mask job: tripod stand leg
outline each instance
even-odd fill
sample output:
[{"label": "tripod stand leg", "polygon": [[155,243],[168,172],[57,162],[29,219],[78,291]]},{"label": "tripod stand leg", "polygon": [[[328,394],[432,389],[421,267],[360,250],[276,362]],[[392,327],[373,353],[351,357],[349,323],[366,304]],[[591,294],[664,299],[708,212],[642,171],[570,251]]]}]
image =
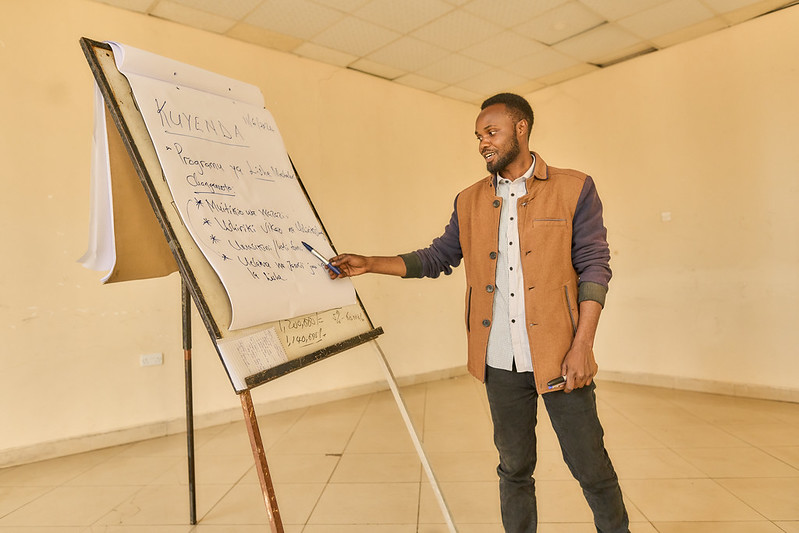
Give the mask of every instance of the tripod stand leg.
[{"label": "tripod stand leg", "polygon": [[272,483],[255,411],[249,390],[244,390],[239,394],[255,461],[257,471],[271,528],[271,533],[280,533],[284,532],[276,497]]}]

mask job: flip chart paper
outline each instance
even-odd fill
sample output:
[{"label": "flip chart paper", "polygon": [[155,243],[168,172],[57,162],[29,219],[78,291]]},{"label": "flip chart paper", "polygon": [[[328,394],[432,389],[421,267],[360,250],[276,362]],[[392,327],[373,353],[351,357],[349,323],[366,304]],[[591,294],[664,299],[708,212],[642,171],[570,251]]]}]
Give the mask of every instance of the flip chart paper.
[{"label": "flip chart paper", "polygon": [[305,250],[301,241],[307,242],[327,257],[334,255],[297,179],[272,114],[263,108],[263,101],[257,88],[187,65],[112,42],[118,69],[129,79],[138,106],[153,142],[178,212],[193,238],[220,278],[231,302],[232,312],[231,330],[344,306],[356,303],[355,292],[349,280],[330,281],[322,263]]}]

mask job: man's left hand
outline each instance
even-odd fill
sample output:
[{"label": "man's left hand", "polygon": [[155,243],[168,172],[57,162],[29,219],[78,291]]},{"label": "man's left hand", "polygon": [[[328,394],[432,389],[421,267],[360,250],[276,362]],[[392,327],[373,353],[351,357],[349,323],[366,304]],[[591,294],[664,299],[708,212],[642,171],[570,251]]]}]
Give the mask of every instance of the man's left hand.
[{"label": "man's left hand", "polygon": [[592,348],[583,344],[579,344],[575,342],[565,357],[561,369],[562,375],[566,377],[566,383],[564,388],[564,392],[568,393],[575,389],[581,388],[591,383],[598,370],[598,366],[594,357]]}]

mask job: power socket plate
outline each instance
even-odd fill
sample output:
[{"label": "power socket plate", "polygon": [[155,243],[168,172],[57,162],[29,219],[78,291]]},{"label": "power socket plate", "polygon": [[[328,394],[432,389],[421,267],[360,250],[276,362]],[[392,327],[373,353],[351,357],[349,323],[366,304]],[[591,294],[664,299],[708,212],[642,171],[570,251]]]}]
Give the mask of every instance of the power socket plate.
[{"label": "power socket plate", "polygon": [[163,364],[163,353],[152,353],[150,354],[144,354],[140,356],[140,364],[142,367],[149,366],[157,366]]}]

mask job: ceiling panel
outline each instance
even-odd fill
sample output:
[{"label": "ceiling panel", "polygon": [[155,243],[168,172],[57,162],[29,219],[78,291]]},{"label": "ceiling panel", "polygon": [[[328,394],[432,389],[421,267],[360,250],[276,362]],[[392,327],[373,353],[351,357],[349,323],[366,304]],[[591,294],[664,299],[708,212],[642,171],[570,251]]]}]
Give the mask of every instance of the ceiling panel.
[{"label": "ceiling panel", "polygon": [[464,49],[473,44],[480,43],[503,32],[501,27],[488,22],[468,12],[458,10],[449,13],[438,19],[413,32],[412,35],[422,40],[454,52]]},{"label": "ceiling panel", "polygon": [[444,49],[412,37],[403,37],[370,54],[368,58],[378,62],[411,72],[418,70],[449,55],[448,51]]},{"label": "ceiling panel", "polygon": [[644,11],[666,2],[667,0],[580,0],[582,4],[604,17],[609,21],[614,21],[627,16]]},{"label": "ceiling panel", "polygon": [[358,56],[354,55],[306,41],[293,50],[295,54],[322,62],[342,67],[346,67],[354,62],[358,60]]},{"label": "ceiling panel", "polygon": [[521,21],[529,19],[546,12],[567,2],[568,0],[494,0],[474,0],[464,6],[465,10],[474,14],[484,20],[492,22],[506,29],[515,26]]},{"label": "ceiling panel", "polygon": [[567,55],[589,63],[599,63],[601,59],[618,50],[622,50],[641,43],[641,39],[614,24],[608,23],[556,44],[552,47]]},{"label": "ceiling panel", "polygon": [[373,0],[354,12],[355,16],[404,34],[414,30],[436,19],[455,8],[441,0]]},{"label": "ceiling panel", "polygon": [[544,44],[520,34],[512,32],[505,32],[461,50],[461,54],[492,65],[502,66],[528,55],[548,49]]},{"label": "ceiling panel", "polygon": [[247,23],[277,32],[304,39],[310,39],[343,18],[345,14],[308,0],[265,0],[245,19]]},{"label": "ceiling panel", "polygon": [[434,80],[415,74],[406,74],[394,80],[395,82],[418,89],[429,92],[436,92],[446,87],[446,83]]},{"label": "ceiling panel", "polygon": [[513,29],[542,43],[549,45],[565,40],[578,34],[600,25],[605,22],[605,18],[594,12],[578,2],[574,1],[563,5],[516,26]]},{"label": "ceiling panel", "polygon": [[538,52],[524,57],[509,63],[505,68],[510,71],[534,79],[540,78],[568,68],[580,63],[580,61],[550,48],[545,48]]},{"label": "ceiling panel", "polygon": [[347,17],[325,30],[310,40],[316,43],[359,56],[365,56],[387,44],[400,38],[400,34],[369,22],[352,17]]},{"label": "ceiling panel", "polygon": [[151,13],[155,16],[174,21],[186,25],[217,33],[223,33],[232,28],[236,23],[236,19],[228,18],[191,7],[172,1],[161,1]]},{"label": "ceiling panel", "polygon": [[726,28],[780,8],[799,9],[799,0],[224,0],[94,0],[100,2],[156,17],[337,66],[350,68],[443,96],[478,103],[496,91],[511,90],[524,94],[580,76],[645,53],[652,52]]},{"label": "ceiling panel", "polygon": [[643,39],[648,39],[674,32],[685,26],[693,26],[714,17],[714,13],[706,7],[698,0],[673,0],[653,8],[622,19],[616,23]]},{"label": "ceiling panel", "polygon": [[480,94],[493,94],[505,91],[510,87],[518,86],[526,81],[525,77],[496,68],[481,72],[481,73],[475,76],[465,79],[458,84],[461,88]]},{"label": "ceiling panel", "polygon": [[[170,0],[173,2],[228,18],[241,19],[255,9],[261,2],[261,0],[227,0],[223,3],[216,0]],[[153,0],[148,0],[151,4]]]},{"label": "ceiling panel", "polygon": [[458,54],[453,54],[426,67],[419,70],[418,74],[422,75],[431,79],[445,82],[451,84],[456,84],[461,81],[475,76],[488,71],[491,67],[486,64]]}]

